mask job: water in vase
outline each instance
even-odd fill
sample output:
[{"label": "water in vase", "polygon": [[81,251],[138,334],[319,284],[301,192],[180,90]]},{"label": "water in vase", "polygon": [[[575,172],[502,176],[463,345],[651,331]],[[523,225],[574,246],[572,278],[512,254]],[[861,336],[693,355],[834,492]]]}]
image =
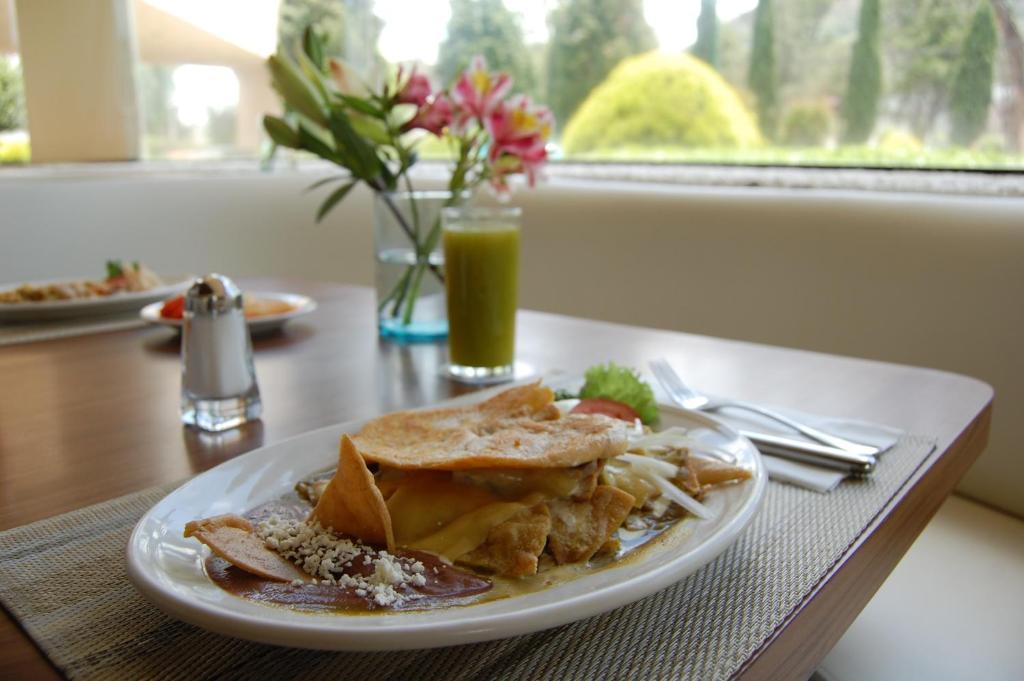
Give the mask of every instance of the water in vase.
[{"label": "water in vase", "polygon": [[[378,251],[376,266],[376,286],[378,306],[385,300],[384,306],[378,310],[380,335],[403,341],[428,341],[446,338],[448,331],[444,285],[431,269],[425,269],[421,280],[410,323],[406,324],[404,320],[408,299],[412,292],[411,277],[411,267],[417,261],[413,248],[390,248]],[[443,272],[444,256],[440,251],[430,254],[429,263]]]}]

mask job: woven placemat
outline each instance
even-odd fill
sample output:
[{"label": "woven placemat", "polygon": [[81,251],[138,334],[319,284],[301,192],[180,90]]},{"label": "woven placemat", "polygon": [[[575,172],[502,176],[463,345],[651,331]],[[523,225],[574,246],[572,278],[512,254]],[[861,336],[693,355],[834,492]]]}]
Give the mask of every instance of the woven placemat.
[{"label": "woven placemat", "polygon": [[0,347],[17,344],[100,333],[142,327],[145,323],[140,319],[137,310],[130,313],[96,317],[87,317],[41,322],[24,322],[0,324]]},{"label": "woven placemat", "polygon": [[0,601],[59,669],[72,679],[312,678],[443,679],[475,680],[537,678],[580,679],[605,678],[670,678],[721,679],[731,677],[823,577],[934,448],[933,439],[907,435],[882,458],[871,480],[850,480],[828,495],[770,482],[763,509],[734,545],[702,570],[661,592],[606,614],[538,633],[498,641],[439,649],[380,653],[332,653],[273,647],[219,636],[169,618],[137,594],[125,576],[124,551],[134,523],[174,486],[155,488],[29,525],[0,533]]}]

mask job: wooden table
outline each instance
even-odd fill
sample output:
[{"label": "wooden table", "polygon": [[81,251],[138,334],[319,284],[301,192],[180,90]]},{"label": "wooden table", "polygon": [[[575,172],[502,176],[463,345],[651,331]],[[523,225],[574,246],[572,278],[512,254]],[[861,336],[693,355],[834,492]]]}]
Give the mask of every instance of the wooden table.
[{"label": "wooden table", "polygon": [[[378,340],[373,320],[373,294],[369,289],[286,280],[253,280],[242,283],[254,289],[300,291],[318,299],[318,311],[255,343],[257,373],[264,401],[264,419],[239,430],[213,436],[183,429],[178,420],[180,369],[177,337],[171,330],[150,328],[0,348],[0,529],[7,529],[200,472],[241,453],[320,426],[441,400],[468,390],[438,376],[446,355],[444,344],[400,345]],[[907,485],[779,632],[746,662],[742,678],[807,678],[865,605],[986,444],[993,391],[980,381],[942,372],[523,311],[519,317],[518,358],[540,370],[559,369],[576,373],[608,359],[639,367],[658,355],[669,358],[694,384],[712,392],[772,404],[885,423],[938,438],[938,448]],[[0,678],[56,678],[58,674],[5,614],[0,625]]]}]

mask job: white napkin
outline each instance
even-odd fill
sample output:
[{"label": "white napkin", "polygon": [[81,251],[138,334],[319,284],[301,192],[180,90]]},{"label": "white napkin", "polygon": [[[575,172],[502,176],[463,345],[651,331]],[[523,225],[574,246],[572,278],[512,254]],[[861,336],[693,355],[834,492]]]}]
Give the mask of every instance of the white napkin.
[{"label": "white napkin", "polygon": [[[851,419],[841,419],[822,416],[795,410],[762,405],[795,420],[850,440],[879,447],[880,455],[892,447],[904,432],[889,426]],[[836,470],[774,456],[761,454],[771,479],[791,484],[825,494],[834,489],[849,475]],[[775,421],[745,410],[723,409],[704,413],[725,423],[737,430],[744,430],[779,435],[811,442],[798,433]],[[657,380],[648,379],[659,403],[668,404],[673,403]]]},{"label": "white napkin", "polygon": [[[901,430],[884,425],[855,420],[833,418],[765,405],[769,408],[791,418],[829,433],[854,441],[879,447],[883,453],[892,447],[902,434]],[[832,491],[848,475],[843,472],[769,455],[762,456],[771,478],[822,493]],[[806,440],[803,436],[777,422],[744,410],[732,409],[722,409],[708,414],[737,429],[782,435],[795,439]]]}]

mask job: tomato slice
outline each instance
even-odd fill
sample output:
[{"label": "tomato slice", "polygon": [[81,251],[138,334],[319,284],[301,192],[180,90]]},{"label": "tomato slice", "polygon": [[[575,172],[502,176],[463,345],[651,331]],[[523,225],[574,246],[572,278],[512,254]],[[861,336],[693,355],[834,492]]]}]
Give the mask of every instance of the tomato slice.
[{"label": "tomato slice", "polygon": [[569,413],[598,414],[602,414],[632,423],[640,417],[635,410],[627,404],[614,400],[602,398],[588,398],[580,401]]},{"label": "tomato slice", "polygon": [[184,308],[184,295],[179,295],[165,301],[160,312],[160,317],[171,319],[182,319]]}]

